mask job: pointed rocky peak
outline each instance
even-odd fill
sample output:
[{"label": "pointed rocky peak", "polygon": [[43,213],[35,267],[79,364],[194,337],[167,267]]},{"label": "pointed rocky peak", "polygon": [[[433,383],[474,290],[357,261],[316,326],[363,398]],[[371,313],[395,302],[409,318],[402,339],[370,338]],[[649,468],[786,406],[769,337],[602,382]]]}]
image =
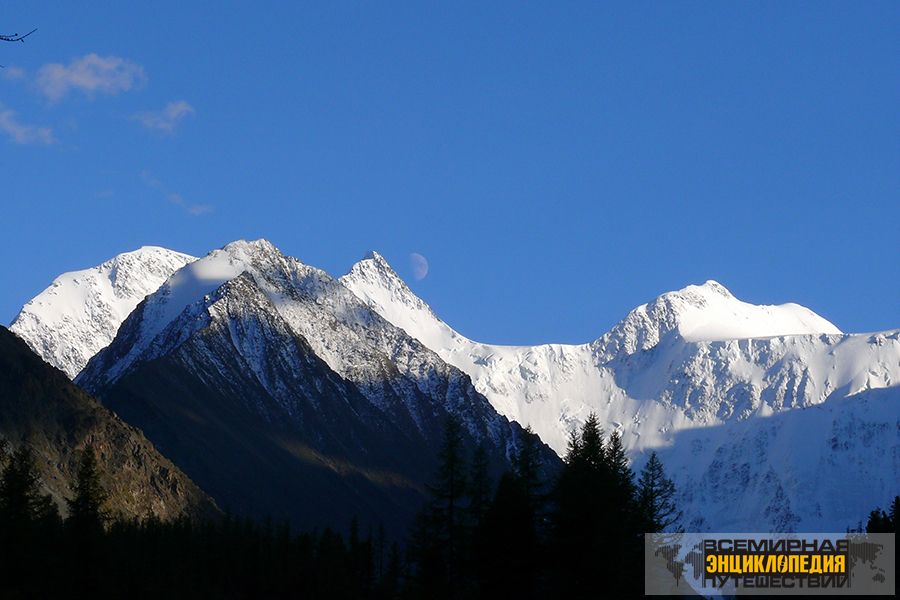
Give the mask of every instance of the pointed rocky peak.
[{"label": "pointed rocky peak", "polygon": [[[365,303],[392,323],[403,328],[411,311],[415,313],[421,313],[437,320],[429,306],[413,292],[382,255],[371,250],[363,259],[353,265],[348,273],[338,280]],[[414,332],[407,332],[416,337]]]},{"label": "pointed rocky peak", "polygon": [[266,255],[281,254],[280,250],[271,242],[263,238],[255,240],[243,240],[245,239],[236,240],[225,245],[222,250],[229,253],[260,254]]},{"label": "pointed rocky peak", "polygon": [[836,326],[807,308],[791,303],[779,305],[755,305],[739,300],[723,285],[712,279],[701,285],[690,285],[680,290],[663,294],[652,301],[634,309],[608,333],[594,343],[595,348],[602,359],[609,360],[616,356],[650,349],[670,335],[688,342],[719,341],[738,339],[779,337],[792,335],[837,334],[842,333]]},{"label": "pointed rocky peak", "polygon": [[366,253],[363,259],[353,265],[348,273],[339,279],[348,288],[352,284],[360,285],[364,283],[370,286],[376,286],[386,290],[403,291],[403,295],[408,295],[418,300],[402,279],[381,254],[373,250]]},{"label": "pointed rocky peak", "polygon": [[[260,308],[271,313],[284,309],[296,319],[306,318],[304,303],[331,307],[347,319],[370,320],[372,315],[349,290],[325,273],[284,254],[270,242],[263,240],[238,240],[210,253],[176,272],[140,305],[121,326],[119,335],[111,346],[92,360],[78,381],[95,389],[115,380],[139,362],[153,357],[159,352],[177,347],[196,327],[204,325],[212,315],[206,310],[224,291],[229,294],[228,305],[234,307],[244,302],[248,311]],[[267,299],[266,306],[261,308],[259,300],[264,295]],[[363,309],[367,314],[361,314],[357,308]]]},{"label": "pointed rocky peak", "polygon": [[339,281],[367,306],[390,323],[400,328],[427,347],[436,351],[456,346],[464,338],[454,331],[435,314],[427,303],[416,295],[380,254],[374,251],[368,253],[363,259],[355,264],[346,275],[342,276]]},{"label": "pointed rocky peak", "polygon": [[237,240],[186,266],[175,273],[153,294],[149,296],[141,315],[140,334],[135,343],[143,346],[147,345],[189,306],[211,294],[227,282],[248,272],[261,274],[259,279],[279,277],[283,279],[287,263],[286,257],[268,240]]}]

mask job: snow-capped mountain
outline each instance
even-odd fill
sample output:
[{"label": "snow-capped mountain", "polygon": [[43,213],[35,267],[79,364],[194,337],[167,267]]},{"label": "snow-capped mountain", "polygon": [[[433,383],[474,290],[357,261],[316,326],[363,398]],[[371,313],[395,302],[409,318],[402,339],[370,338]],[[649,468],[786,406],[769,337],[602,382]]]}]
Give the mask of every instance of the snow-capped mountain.
[{"label": "snow-capped mountain", "polygon": [[737,299],[720,283],[710,280],[701,285],[690,285],[681,290],[663,294],[650,303],[637,307],[609,332],[592,344],[603,362],[622,354],[628,354],[651,349],[670,335],[686,342],[702,342],[779,337],[797,335],[842,334],[836,326],[808,309],[794,303],[762,306],[750,304]]},{"label": "snow-capped mountain", "polygon": [[[311,526],[355,514],[372,522],[408,520],[422,500],[422,490],[430,477],[447,417],[452,414],[462,423],[468,448],[483,444],[496,468],[506,466],[525,432],[496,412],[465,375],[376,313],[330,275],[285,255],[267,241],[234,242],[178,270],[140,304],[124,322],[112,343],[93,358],[75,381],[142,430],[155,443],[223,506],[261,514],[277,514]],[[549,468],[559,463],[549,448],[541,447]]]},{"label": "snow-capped mountain", "polygon": [[[411,291],[381,256],[371,253],[340,280],[377,312],[470,376],[474,384],[503,415],[533,428],[557,453],[564,453],[570,429],[581,424],[590,412],[596,412],[608,429],[619,429],[637,467],[649,449],[660,451],[680,487],[687,522],[696,527],[732,527],[739,530],[846,527],[873,505],[891,498],[900,479],[900,330],[869,334],[842,334],[833,324],[799,305],[757,306],[739,301],[721,284],[711,281],[666,294],[635,309],[613,329],[592,343],[577,345],[550,344],[530,347],[495,346],[472,341],[454,331]],[[843,489],[850,464],[868,475],[856,490]],[[781,435],[777,454],[765,442],[787,427],[794,433]],[[848,429],[867,434],[834,442],[831,438]],[[740,477],[726,492],[722,478]]]},{"label": "snow-capped mountain", "polygon": [[174,272],[196,258],[159,247],[145,246],[135,251],[120,254],[96,267],[62,274],[53,281],[51,285],[26,304],[10,326],[10,330],[27,342],[30,347],[47,362],[65,372],[70,378],[74,378],[92,356],[111,342],[122,322],[145,296],[154,291]]},{"label": "snow-capped mountain", "polygon": [[[834,530],[854,523],[871,508],[897,494],[900,467],[900,331],[848,335],[812,311],[798,305],[758,306],[739,301],[720,283],[710,281],[665,294],[631,311],[619,324],[593,342],[579,345],[498,346],[476,342],[458,334],[417,297],[379,254],[372,252],[337,281],[262,242],[236,242],[177,272],[133,314],[113,345],[87,368],[78,381],[94,390],[111,390],[124,411],[139,391],[160,359],[224,398],[223,382],[246,392],[248,373],[264,392],[234,396],[261,398],[258,414],[305,414],[296,402],[313,402],[314,393],[297,391],[299,357],[284,340],[295,336],[310,348],[300,354],[325,364],[317,377],[347,382],[391,424],[404,433],[433,440],[443,413],[454,412],[464,419],[472,437],[509,445],[516,434],[493,411],[534,429],[558,454],[564,454],[569,431],[595,411],[608,429],[619,430],[637,469],[651,448],[659,452],[678,485],[688,528]],[[176,398],[185,389],[173,382],[166,392]],[[253,305],[263,317],[238,308]],[[360,400],[335,392],[356,407]]]}]

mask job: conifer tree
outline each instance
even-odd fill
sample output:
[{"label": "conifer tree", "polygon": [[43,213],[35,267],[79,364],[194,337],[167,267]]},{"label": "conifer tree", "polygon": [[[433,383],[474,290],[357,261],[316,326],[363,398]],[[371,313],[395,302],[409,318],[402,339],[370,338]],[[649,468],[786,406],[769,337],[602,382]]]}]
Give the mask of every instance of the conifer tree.
[{"label": "conifer tree", "polygon": [[680,516],[674,501],[675,489],[674,483],[665,474],[663,466],[656,453],[652,451],[649,458],[642,471],[638,485],[638,507],[645,532],[660,532],[676,523]]},{"label": "conifer tree", "polygon": [[56,506],[48,495],[41,493],[41,481],[30,449],[24,445],[6,458],[0,477],[0,557],[0,597],[41,597],[34,591],[50,581],[37,581],[47,568],[47,561],[52,555],[53,540],[59,524],[59,518]]},{"label": "conifer tree", "polygon": [[894,524],[889,514],[880,508],[876,508],[870,512],[866,526],[865,531],[869,533],[894,533]]},{"label": "conifer tree", "polygon": [[634,475],[628,463],[627,457],[622,443],[621,436],[618,432],[613,432],[610,436],[606,447],[605,456],[606,462],[614,484],[617,488],[621,496],[623,502],[629,501],[635,494]]},{"label": "conifer tree", "polygon": [[67,523],[76,534],[85,535],[96,534],[102,531],[108,520],[109,516],[105,506],[108,496],[101,483],[95,452],[91,446],[86,446],[81,456],[74,486],[74,496],[66,500],[69,512]]},{"label": "conifer tree", "polygon": [[602,429],[596,414],[590,413],[580,431],[572,431],[564,468],[557,481],[552,494],[554,509],[552,515],[552,531],[550,543],[554,585],[560,597],[577,598],[584,596],[594,589],[594,573],[600,564],[600,549],[603,534],[601,525],[605,514],[612,509],[607,502],[610,479],[606,463]]},{"label": "conifer tree", "polygon": [[480,533],[476,561],[480,598],[530,598],[535,594],[536,578],[540,563],[538,539],[535,527],[534,509],[523,479],[513,473],[506,473],[500,478],[495,496],[485,517]]},{"label": "conifer tree", "polygon": [[576,460],[582,460],[590,467],[596,470],[602,469],[606,462],[606,449],[603,440],[603,430],[599,423],[599,419],[595,413],[591,413],[588,417],[583,426],[578,447],[578,453],[575,457]]},{"label": "conifer tree", "polygon": [[570,464],[575,461],[579,460],[581,455],[581,436],[579,431],[575,426],[569,430],[569,438],[567,444],[567,451],[563,460],[566,464]]},{"label": "conifer tree", "polygon": [[445,540],[447,556],[447,574],[450,596],[453,597],[457,574],[461,541],[461,518],[462,502],[467,488],[465,472],[466,466],[463,454],[463,444],[461,423],[454,417],[449,417],[446,423],[442,447],[439,456],[440,463],[437,486],[432,489],[434,511],[437,518],[437,531],[439,538]]},{"label": "conifer tree", "polygon": [[377,598],[387,600],[392,600],[399,597],[402,583],[403,563],[399,545],[397,542],[393,542],[388,553],[387,565],[383,575],[380,580]]},{"label": "conifer tree", "polygon": [[532,508],[536,517],[541,500],[542,487],[540,462],[538,452],[539,439],[529,425],[522,435],[518,450],[514,459],[515,475]]},{"label": "conifer tree", "polygon": [[609,514],[615,518],[606,518],[602,527],[603,533],[607,538],[616,540],[615,548],[609,544],[603,545],[602,560],[607,567],[609,574],[617,576],[612,590],[618,593],[633,591],[630,586],[641,578],[643,550],[643,525],[638,505],[637,488],[634,482],[634,474],[629,465],[620,434],[614,431],[610,436],[606,448],[606,459],[611,479],[611,487],[608,499],[612,503]]},{"label": "conifer tree", "polygon": [[428,487],[432,497],[425,511],[418,516],[414,531],[411,551],[416,565],[416,584],[421,594],[427,597],[439,597],[455,598],[459,591],[459,574],[462,561],[464,501],[467,489],[465,472],[466,464],[463,454],[463,439],[461,423],[451,415],[446,421],[442,443],[438,456],[439,461],[435,485]]},{"label": "conifer tree", "polygon": [[891,506],[889,513],[889,517],[892,523],[893,527],[893,532],[896,534],[900,533],[900,515],[897,513],[900,512],[900,496],[895,496],[894,500],[892,501]]},{"label": "conifer tree", "polygon": [[590,414],[578,435],[571,437],[563,471],[554,489],[555,509],[553,515],[552,546],[554,587],[560,596],[575,598],[590,598],[597,594],[596,581],[604,581],[604,592],[616,597],[635,593],[635,582],[640,580],[642,540],[633,473],[627,459],[621,437],[615,432],[604,442],[604,434],[596,414]]},{"label": "conifer tree", "polygon": [[33,454],[30,448],[22,446],[8,458],[0,476],[0,522],[7,532],[14,530],[20,531],[32,525],[58,519],[56,507],[49,496],[41,493],[41,481],[34,460]]},{"label": "conifer tree", "polygon": [[492,494],[492,485],[489,472],[488,452],[483,445],[479,445],[473,453],[470,469],[468,491],[468,505],[467,510],[470,523],[472,527],[478,527],[490,505]]}]

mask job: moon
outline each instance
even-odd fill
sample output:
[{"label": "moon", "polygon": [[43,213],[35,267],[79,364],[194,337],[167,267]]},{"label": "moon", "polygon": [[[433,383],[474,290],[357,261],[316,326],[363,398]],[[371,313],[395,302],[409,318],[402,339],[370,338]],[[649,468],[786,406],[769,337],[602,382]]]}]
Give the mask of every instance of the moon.
[{"label": "moon", "polygon": [[423,255],[416,253],[411,253],[409,256],[409,262],[415,281],[421,281],[427,276],[429,269],[429,265],[427,260]]}]

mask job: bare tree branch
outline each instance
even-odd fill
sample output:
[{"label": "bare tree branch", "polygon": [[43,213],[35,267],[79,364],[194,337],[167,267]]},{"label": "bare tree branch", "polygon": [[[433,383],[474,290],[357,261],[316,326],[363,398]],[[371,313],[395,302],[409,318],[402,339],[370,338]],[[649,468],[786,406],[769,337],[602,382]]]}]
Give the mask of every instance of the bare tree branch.
[{"label": "bare tree branch", "polygon": [[[12,34],[8,35],[4,34],[0,34],[0,41],[11,42],[20,42],[24,43],[25,38],[26,38],[38,30],[36,28],[25,34],[21,35],[17,33]],[[0,65],[0,68],[5,68],[5,65]]]},{"label": "bare tree branch", "polygon": [[26,38],[38,30],[34,29],[26,34],[21,35],[16,33],[9,35],[0,34],[0,41],[11,42],[24,42],[25,38]]}]

